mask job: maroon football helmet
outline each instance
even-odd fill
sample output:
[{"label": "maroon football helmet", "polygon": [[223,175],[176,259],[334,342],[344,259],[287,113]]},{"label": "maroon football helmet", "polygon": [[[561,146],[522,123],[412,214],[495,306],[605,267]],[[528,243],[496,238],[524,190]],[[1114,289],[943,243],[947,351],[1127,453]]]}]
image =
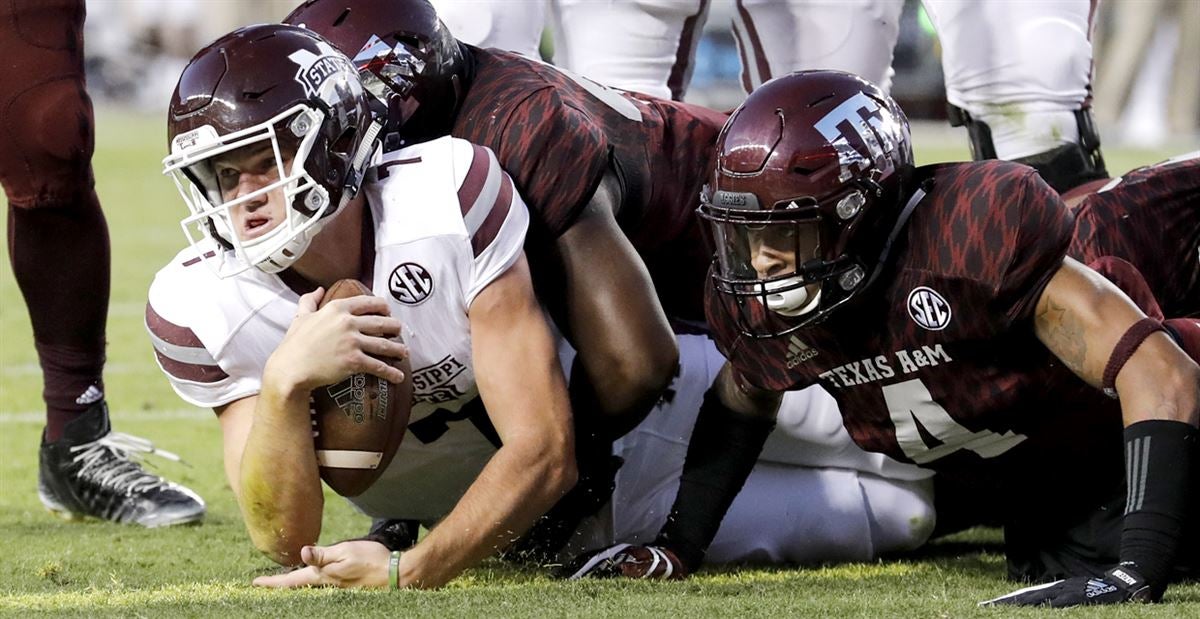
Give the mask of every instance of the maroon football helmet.
[{"label": "maroon football helmet", "polygon": [[[199,51],[182,72],[168,111],[169,154],[164,160],[164,174],[172,176],[191,213],[182,223],[191,244],[206,246],[199,253],[224,277],[255,267],[274,273],[288,267],[301,255],[329,217],[356,194],[379,142],[380,124],[372,117],[368,97],[349,59],[321,37],[305,29],[282,25],[256,25],[236,30]],[[277,180],[253,193],[225,201],[213,164],[215,158],[245,147],[270,149]],[[229,209],[281,187],[288,207],[286,220],[262,236],[243,242],[233,230]]]},{"label": "maroon football helmet", "polygon": [[[838,71],[803,71],[773,79],[759,88],[733,113],[718,137],[714,171],[701,196],[700,216],[710,222],[716,253],[713,272],[715,290],[738,298],[740,329],[749,336],[771,337],[817,323],[864,288],[879,265],[887,238],[901,208],[914,163],[907,119],[894,101],[876,86],[855,75]],[[784,319],[766,319],[763,308]]]},{"label": "maroon football helmet", "polygon": [[448,134],[464,88],[466,66],[463,49],[438,17],[435,10],[427,0],[308,0],[285,18],[284,23],[306,27],[328,39],[353,60],[368,91],[386,106],[389,132],[402,128],[406,143],[420,142]]}]

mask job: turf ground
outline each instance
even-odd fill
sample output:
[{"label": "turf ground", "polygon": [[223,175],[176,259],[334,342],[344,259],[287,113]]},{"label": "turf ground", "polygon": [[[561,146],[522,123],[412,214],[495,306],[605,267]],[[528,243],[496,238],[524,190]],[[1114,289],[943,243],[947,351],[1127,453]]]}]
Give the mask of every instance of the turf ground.
[{"label": "turf ground", "polygon": [[[886,562],[801,569],[760,569],[705,571],[685,583],[598,582],[564,583],[494,562],[471,571],[442,592],[265,591],[248,586],[251,578],[275,569],[250,546],[221,469],[219,432],[211,413],[189,407],[175,396],[155,365],[142,324],[145,293],[153,273],[184,244],[177,222],[186,210],[170,182],[158,174],[165,144],[162,120],[101,109],[95,167],[113,244],[113,286],[108,335],[107,389],[117,429],[153,439],[161,447],[182,455],[189,466],[162,462],[158,471],[197,490],[209,503],[208,520],[201,526],[151,532],[99,522],[63,523],[46,514],[35,496],[37,446],[42,420],[40,380],[25,309],[9,267],[0,267],[0,614],[18,616],[47,613],[90,616],[294,615],[517,616],[748,616],[885,617],[1038,616],[1051,611],[977,610],[975,603],[1014,588],[1004,578],[997,531],[977,530],[932,545],[921,554]],[[1063,617],[1200,617],[1200,585],[1172,588],[1163,607],[1061,611]],[[326,503],[324,543],[362,534],[368,522],[332,495]],[[928,138],[920,131],[916,142],[943,145],[917,151],[919,163],[965,158],[965,139],[936,129]],[[1164,158],[1168,151],[1107,150],[1110,170],[1120,171]]]}]

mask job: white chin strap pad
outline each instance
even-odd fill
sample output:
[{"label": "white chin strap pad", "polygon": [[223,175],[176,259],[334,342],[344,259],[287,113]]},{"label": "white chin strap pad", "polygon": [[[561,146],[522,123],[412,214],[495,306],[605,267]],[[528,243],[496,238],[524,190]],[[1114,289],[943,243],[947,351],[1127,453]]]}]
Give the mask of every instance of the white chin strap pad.
[{"label": "white chin strap pad", "polygon": [[255,266],[261,271],[272,274],[280,272],[288,268],[300,258],[307,250],[312,240],[323,228],[333,215],[329,215],[315,222],[307,229],[293,237],[288,243],[268,256],[256,261]]},{"label": "white chin strap pad", "polygon": [[816,309],[820,299],[820,290],[810,298],[807,287],[803,286],[778,292],[771,292],[771,288],[780,288],[790,286],[799,282],[800,278],[789,278],[789,279],[767,285],[768,293],[766,297],[768,309],[782,315],[792,317],[804,315]]}]

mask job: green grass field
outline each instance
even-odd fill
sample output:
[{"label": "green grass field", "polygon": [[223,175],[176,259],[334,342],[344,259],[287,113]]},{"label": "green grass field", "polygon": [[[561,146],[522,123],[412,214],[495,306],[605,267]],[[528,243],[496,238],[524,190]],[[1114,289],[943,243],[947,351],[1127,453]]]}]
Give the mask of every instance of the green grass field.
[{"label": "green grass field", "polygon": [[[162,120],[101,110],[95,166],[113,244],[113,287],[108,334],[107,388],[116,429],[153,439],[161,447],[182,455],[189,466],[162,462],[158,471],[195,489],[209,502],[209,517],[202,526],[152,532],[99,522],[63,523],[46,514],[35,496],[37,448],[42,420],[39,373],[25,309],[9,267],[0,268],[0,510],[0,614],[18,616],[47,613],[92,616],[296,615],[513,616],[746,616],[885,617],[1039,616],[1052,611],[978,610],[975,602],[1009,591],[996,531],[974,531],[933,545],[920,555],[886,562],[803,569],[760,569],[705,571],[685,583],[602,582],[564,583],[494,562],[471,571],[442,592],[267,591],[251,588],[250,579],[276,569],[251,548],[221,469],[219,431],[211,412],[191,408],[176,397],[155,365],[142,325],[145,293],[153,273],[185,243],[177,223],[186,210],[170,182],[158,174],[165,144]],[[1064,611],[1056,615],[1078,617],[1200,616],[1200,585],[1171,588],[1166,606]],[[326,503],[324,542],[362,534],[368,521],[332,495]],[[1119,171],[1161,159],[1168,153],[1107,150],[1110,170]],[[964,158],[966,141],[937,139],[944,147],[917,151],[920,163]]]}]

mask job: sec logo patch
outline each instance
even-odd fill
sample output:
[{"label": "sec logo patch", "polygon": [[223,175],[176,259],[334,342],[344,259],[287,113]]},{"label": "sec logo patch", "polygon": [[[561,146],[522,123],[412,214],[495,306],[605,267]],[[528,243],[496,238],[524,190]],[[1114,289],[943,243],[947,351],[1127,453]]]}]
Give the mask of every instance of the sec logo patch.
[{"label": "sec logo patch", "polygon": [[410,305],[415,305],[419,304],[429,297],[433,290],[434,284],[432,278],[426,269],[417,263],[403,263],[396,267],[392,272],[389,278],[389,290],[392,296],[399,302]]},{"label": "sec logo patch", "polygon": [[910,293],[907,301],[908,311],[910,316],[918,326],[928,330],[938,331],[946,328],[951,320],[952,310],[946,299],[933,289],[924,286],[913,289]]}]

